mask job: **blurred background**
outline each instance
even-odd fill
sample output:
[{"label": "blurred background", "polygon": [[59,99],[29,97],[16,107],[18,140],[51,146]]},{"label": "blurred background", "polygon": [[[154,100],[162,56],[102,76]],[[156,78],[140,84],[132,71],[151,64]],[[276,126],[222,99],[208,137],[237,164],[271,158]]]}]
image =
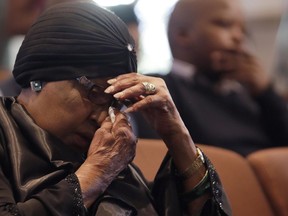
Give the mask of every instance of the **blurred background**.
[{"label": "blurred background", "polygon": [[[277,83],[276,87],[282,92],[288,92],[288,38],[288,0],[242,0],[244,11],[246,16],[248,31],[251,39],[249,45],[264,67],[274,78]],[[166,73],[170,70],[171,56],[166,35],[166,26],[170,12],[177,0],[141,0],[135,1],[123,0],[121,1],[95,0],[98,4],[105,6],[110,6],[113,4],[135,4],[135,12],[138,16],[139,22],[140,37],[139,42],[139,71],[142,73],[151,73],[155,72],[162,73]]]},{"label": "blurred background", "polygon": [[[286,39],[288,34],[288,0],[242,0],[247,20],[248,30],[251,37],[251,46],[256,56],[258,56],[261,62],[266,69],[277,81],[277,88],[281,91],[288,90],[288,40]],[[139,21],[139,47],[138,51],[139,69],[141,73],[166,73],[170,70],[171,56],[166,36],[166,26],[169,14],[171,9],[177,0],[140,0],[136,1],[130,0],[94,0],[100,5],[106,7],[124,4],[133,4],[135,12]],[[8,42],[0,38],[0,52],[5,44],[5,52],[0,53],[2,63],[7,69],[12,70],[16,54],[24,36],[18,35],[10,38]],[[3,24],[3,15],[8,12],[5,7],[7,1],[18,1],[16,0],[0,0],[0,24]],[[55,2],[56,0],[49,0]]]},{"label": "blurred background", "polygon": [[[109,6],[117,4],[130,4],[134,2],[135,4],[135,11],[140,21],[139,26],[140,31],[139,68],[143,73],[158,72],[168,72],[170,64],[171,57],[168,44],[166,37],[166,26],[168,17],[171,9],[178,0],[139,0],[135,3],[135,1],[124,0],[120,1],[95,0],[98,4],[105,6]],[[242,0],[247,19],[248,31],[250,32],[252,45],[265,67],[271,68],[274,60],[273,59],[275,54],[277,33],[278,33],[280,21],[285,14],[285,9],[287,9],[287,5],[284,0],[268,0],[264,1],[260,0]],[[286,23],[286,32],[281,33],[287,35],[288,29]],[[284,31],[284,17],[282,27]]]}]

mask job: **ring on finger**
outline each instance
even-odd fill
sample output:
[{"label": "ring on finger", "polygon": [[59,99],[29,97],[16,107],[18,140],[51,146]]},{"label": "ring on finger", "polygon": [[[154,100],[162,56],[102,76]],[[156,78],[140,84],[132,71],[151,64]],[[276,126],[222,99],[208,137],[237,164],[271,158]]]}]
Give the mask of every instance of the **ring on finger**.
[{"label": "ring on finger", "polygon": [[156,91],[156,86],[154,84],[147,82],[142,82],[143,85],[145,90],[145,94],[154,94]]}]

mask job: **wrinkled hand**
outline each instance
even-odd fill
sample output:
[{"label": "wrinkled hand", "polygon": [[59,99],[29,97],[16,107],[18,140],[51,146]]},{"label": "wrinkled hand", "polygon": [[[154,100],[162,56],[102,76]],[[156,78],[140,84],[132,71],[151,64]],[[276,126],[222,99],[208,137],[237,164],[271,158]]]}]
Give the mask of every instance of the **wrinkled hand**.
[{"label": "wrinkled hand", "polygon": [[255,57],[246,51],[233,52],[231,51],[216,51],[211,54],[212,63],[212,67],[215,72],[221,73],[223,78],[239,81],[238,82],[245,86],[252,95],[257,95],[263,91],[269,86],[270,82],[268,75],[261,66]]},{"label": "wrinkled hand", "polygon": [[[146,118],[162,138],[169,150],[169,153],[172,157],[176,168],[181,172],[187,169],[195,159],[197,155],[195,146],[191,137],[181,118],[163,79],[155,77],[142,75],[135,73],[131,73],[129,74],[121,75],[107,82],[111,85],[104,92],[111,94],[117,99],[121,101],[124,101],[128,99],[133,102],[125,112],[131,112],[140,111]],[[205,173],[204,165],[201,170],[183,183],[183,187],[184,191],[190,191],[203,177]],[[206,198],[200,201],[202,202],[191,204],[191,209],[199,209],[207,199],[207,197],[203,197]],[[151,91],[147,91],[144,84],[147,83],[155,86],[155,91],[151,87]]]},{"label": "wrinkled hand", "polygon": [[102,194],[113,180],[133,159],[135,155],[136,143],[136,139],[132,131],[132,129],[128,121],[127,116],[119,112],[116,115],[115,121],[113,124],[108,116],[97,131],[96,131],[89,148],[86,160],[77,171],[76,174],[79,180],[85,205],[88,207],[96,200],[98,196]]},{"label": "wrinkled hand", "polygon": [[[176,133],[180,128],[184,126],[178,112],[172,99],[165,83],[163,79],[155,77],[142,75],[135,73],[131,73],[129,74],[121,75],[107,82],[112,85],[106,89],[106,93],[113,94],[116,99],[123,101],[129,99],[134,103],[124,112],[131,112],[140,111],[150,123],[160,136],[166,137],[172,133]],[[146,82],[154,84],[156,88],[155,92],[149,93],[146,92],[143,82]]]},{"label": "wrinkled hand", "polygon": [[107,172],[107,168],[113,170],[113,175],[117,175],[121,171],[131,162],[135,155],[136,139],[132,131],[132,129],[128,121],[127,116],[117,111],[115,121],[113,124],[108,116],[97,131],[96,131],[89,148],[87,155],[87,161],[94,164],[98,163],[97,166],[102,167],[104,172]]}]

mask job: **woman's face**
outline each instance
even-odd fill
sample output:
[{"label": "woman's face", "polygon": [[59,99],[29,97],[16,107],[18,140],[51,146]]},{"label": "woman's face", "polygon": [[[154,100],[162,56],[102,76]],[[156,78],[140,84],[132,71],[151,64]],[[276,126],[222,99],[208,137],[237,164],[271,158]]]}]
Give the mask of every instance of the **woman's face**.
[{"label": "woman's face", "polygon": [[45,84],[37,99],[38,101],[38,109],[42,109],[44,112],[40,115],[32,115],[38,125],[60,139],[66,144],[81,151],[87,151],[95,132],[101,125],[101,124],[108,114],[108,109],[113,100],[112,96],[104,93],[105,88],[108,87],[107,79],[99,79],[92,82],[98,86],[96,90],[99,91],[98,98],[94,98],[93,102],[91,102],[88,90],[82,85],[76,81],[68,81],[50,82]]}]

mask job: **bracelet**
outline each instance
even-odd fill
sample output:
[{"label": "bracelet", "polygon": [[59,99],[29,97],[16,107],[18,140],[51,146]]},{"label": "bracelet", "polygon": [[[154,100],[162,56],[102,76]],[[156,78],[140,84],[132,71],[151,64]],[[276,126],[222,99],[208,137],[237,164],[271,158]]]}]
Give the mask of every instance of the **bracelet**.
[{"label": "bracelet", "polygon": [[191,165],[181,173],[177,173],[177,170],[175,173],[176,176],[182,180],[186,180],[190,178],[205,164],[205,160],[203,155],[201,151],[197,146],[196,149],[198,154],[197,158],[193,161]]},{"label": "bracelet", "polygon": [[187,192],[184,193],[180,195],[181,200],[186,203],[187,203],[194,200],[203,195],[209,190],[211,186],[210,183],[208,172],[208,170],[207,170],[204,176],[201,180],[191,191]]}]

